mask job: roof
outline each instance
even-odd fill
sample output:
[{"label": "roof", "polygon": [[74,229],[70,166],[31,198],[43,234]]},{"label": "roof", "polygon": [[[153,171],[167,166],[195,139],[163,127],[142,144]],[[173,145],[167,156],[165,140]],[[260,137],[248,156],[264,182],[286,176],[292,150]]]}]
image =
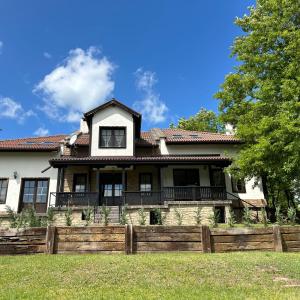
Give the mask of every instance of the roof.
[{"label": "roof", "polygon": [[0,151],[28,151],[45,152],[49,152],[54,151],[59,149],[60,142],[63,141],[66,136],[67,135],[56,135],[52,136],[40,137],[35,137],[23,138],[11,140],[0,140]]},{"label": "roof", "polygon": [[218,163],[229,164],[231,160],[227,157],[218,155],[159,155],[155,156],[98,156],[76,157],[65,156],[58,158],[54,158],[49,161],[51,165],[55,167],[55,166],[67,164],[70,165],[70,164],[79,165],[84,164],[99,165],[103,164],[107,165],[124,164],[140,164],[138,163],[146,164],[144,163],[152,164],[159,163],[157,164],[168,163],[178,164],[197,163],[205,163],[212,162]]}]

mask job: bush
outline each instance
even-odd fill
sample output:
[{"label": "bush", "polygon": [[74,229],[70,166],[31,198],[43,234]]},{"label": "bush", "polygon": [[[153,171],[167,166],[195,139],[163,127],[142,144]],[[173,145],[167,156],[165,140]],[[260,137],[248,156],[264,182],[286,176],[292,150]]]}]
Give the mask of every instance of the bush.
[{"label": "bush", "polygon": [[24,211],[26,223],[27,226],[28,224],[28,227],[41,227],[41,218],[37,216],[34,208],[32,206]]},{"label": "bush", "polygon": [[231,207],[229,210],[228,222],[229,227],[234,227],[236,223],[236,220],[233,209]]},{"label": "bush", "polygon": [[210,226],[214,228],[218,227],[218,223],[220,215],[220,212],[216,210],[215,209],[211,215],[210,214],[209,220]]},{"label": "bush", "polygon": [[261,210],[261,221],[265,228],[266,227],[267,227],[269,223],[269,218],[268,220],[266,209],[263,207]]},{"label": "bush", "polygon": [[280,225],[284,224],[284,217],[281,211],[281,207],[279,206],[277,206],[275,212],[276,222],[279,226]]},{"label": "bush", "polygon": [[249,208],[250,207],[245,207],[243,211],[243,222],[245,226],[250,227],[253,222],[251,212]]},{"label": "bush", "polygon": [[288,208],[287,212],[287,216],[290,224],[293,226],[297,223],[296,222],[297,212],[295,208],[291,207],[289,208]]},{"label": "bush", "polygon": [[161,210],[160,208],[156,208],[155,210],[154,208],[154,213],[156,218],[157,224],[158,225],[163,225],[165,223],[166,215],[163,215]]},{"label": "bush", "polygon": [[65,213],[65,218],[66,226],[72,226],[72,220],[73,222],[72,213],[72,209],[70,208],[69,207]]},{"label": "bush", "polygon": [[47,210],[47,225],[50,226],[52,225],[55,219],[54,209],[51,207],[50,206]]},{"label": "bush", "polygon": [[106,207],[108,206],[102,205],[101,210],[101,214],[103,222],[103,223],[106,227],[109,223],[109,216],[111,212],[111,208]]},{"label": "bush", "polygon": [[175,213],[175,217],[177,221],[177,225],[182,225],[183,218],[183,214],[180,210],[179,211],[176,207],[174,211]]},{"label": "bush", "polygon": [[201,215],[202,207],[198,206],[197,205],[197,209],[195,215],[195,221],[197,225],[200,225],[201,223]]},{"label": "bush", "polygon": [[19,214],[15,213],[11,208],[12,207],[6,206],[6,212],[7,212],[10,225],[10,228],[19,228],[26,227],[26,220],[23,212],[22,212]]},{"label": "bush", "polygon": [[139,225],[145,225],[146,223],[146,215],[144,209],[145,208],[142,208],[138,210],[139,219],[138,220]]},{"label": "bush", "polygon": [[127,208],[127,204],[126,204],[121,208],[120,223],[122,225],[128,224]]},{"label": "bush", "polygon": [[89,226],[90,225],[92,221],[93,209],[90,207],[89,207],[85,209],[84,208],[83,213],[85,218],[86,224],[85,222],[85,226]]}]

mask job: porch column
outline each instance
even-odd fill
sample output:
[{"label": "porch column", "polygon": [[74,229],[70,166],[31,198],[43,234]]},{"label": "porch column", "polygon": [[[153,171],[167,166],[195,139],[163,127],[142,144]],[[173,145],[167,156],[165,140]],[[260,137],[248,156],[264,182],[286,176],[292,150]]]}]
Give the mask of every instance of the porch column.
[{"label": "porch column", "polygon": [[65,167],[61,168],[60,181],[59,188],[59,192],[64,192],[64,184],[65,172],[65,168],[63,168]]},{"label": "porch column", "polygon": [[101,204],[100,189],[100,178],[99,169],[97,169],[96,172],[96,191],[98,194],[98,201],[99,205]]},{"label": "porch column", "polygon": [[123,204],[125,204],[125,195],[124,191],[125,192],[126,176],[125,168],[122,168],[122,192],[123,200]]}]

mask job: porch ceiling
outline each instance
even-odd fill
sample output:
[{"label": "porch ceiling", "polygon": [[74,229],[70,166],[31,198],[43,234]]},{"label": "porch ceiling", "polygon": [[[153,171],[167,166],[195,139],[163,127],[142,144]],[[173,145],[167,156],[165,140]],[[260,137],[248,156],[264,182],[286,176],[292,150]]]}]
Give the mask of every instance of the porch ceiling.
[{"label": "porch ceiling", "polygon": [[71,157],[67,156],[49,160],[51,166],[58,167],[64,165],[102,165],[131,164],[135,165],[136,164],[209,164],[207,163],[221,164],[225,167],[231,163],[231,159],[227,157],[218,155],[162,155],[158,156],[99,156],[77,157]]}]

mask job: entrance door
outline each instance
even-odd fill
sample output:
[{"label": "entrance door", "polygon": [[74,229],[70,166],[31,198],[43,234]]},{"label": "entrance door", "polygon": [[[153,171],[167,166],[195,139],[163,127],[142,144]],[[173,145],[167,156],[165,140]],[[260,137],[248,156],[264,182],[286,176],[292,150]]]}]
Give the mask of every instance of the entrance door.
[{"label": "entrance door", "polygon": [[118,206],[122,205],[122,193],[123,189],[122,178],[122,174],[120,173],[100,173],[100,182],[101,200],[101,204],[104,204],[110,206]]},{"label": "entrance door", "polygon": [[34,208],[37,213],[45,213],[47,210],[48,191],[49,185],[49,179],[41,178],[37,178],[35,179],[23,179],[22,182],[21,194],[20,199],[21,197],[20,210],[22,210],[30,207]]}]

